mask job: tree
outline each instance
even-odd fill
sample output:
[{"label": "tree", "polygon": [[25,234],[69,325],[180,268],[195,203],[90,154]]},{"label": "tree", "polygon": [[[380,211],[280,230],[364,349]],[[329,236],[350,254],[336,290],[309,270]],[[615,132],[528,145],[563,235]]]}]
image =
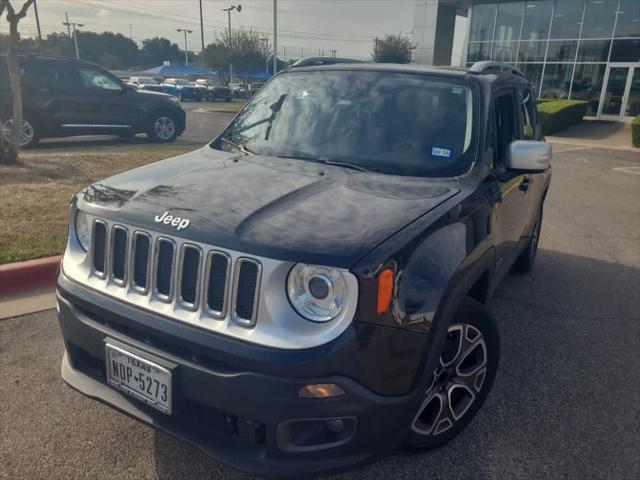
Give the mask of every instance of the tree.
[{"label": "tree", "polygon": [[142,63],[152,65],[159,65],[164,61],[179,62],[184,60],[184,52],[181,51],[177,44],[171,43],[168,39],[161,37],[154,37],[154,38],[144,40],[141,51],[142,55]]},{"label": "tree", "polygon": [[28,10],[34,0],[26,0],[18,12],[14,8],[9,0],[0,0],[0,17],[6,9],[7,14],[6,17],[9,24],[9,39],[7,51],[7,64],[11,86],[12,98],[12,120],[13,128],[10,129],[7,148],[2,150],[2,155],[0,161],[7,164],[16,163],[18,160],[19,144],[22,131],[22,121],[23,117],[22,106],[21,77],[19,63],[17,55],[17,49],[20,37],[18,31],[18,25],[20,20],[25,17]]},{"label": "tree", "polygon": [[265,63],[269,53],[269,47],[268,43],[263,41],[261,34],[257,30],[240,28],[232,30],[230,34],[227,30],[216,39],[214,43],[210,44],[205,47],[205,55],[207,67],[213,69],[227,70],[231,64],[235,72],[263,71],[265,67]]},{"label": "tree", "polygon": [[409,39],[399,33],[398,35],[385,35],[384,39],[375,38],[374,43],[374,48],[372,56],[374,62],[381,63],[410,63],[413,51],[416,47],[412,45]]}]

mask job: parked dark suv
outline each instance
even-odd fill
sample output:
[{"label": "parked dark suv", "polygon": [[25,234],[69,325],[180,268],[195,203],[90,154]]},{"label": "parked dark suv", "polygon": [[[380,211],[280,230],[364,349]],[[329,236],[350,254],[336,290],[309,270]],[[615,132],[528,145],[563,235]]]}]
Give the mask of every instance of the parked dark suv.
[{"label": "parked dark suv", "polygon": [[[185,113],[177,100],[169,95],[145,90],[139,90],[127,85],[111,73],[93,64],[72,59],[34,55],[19,55],[19,62],[22,73],[23,127],[20,146],[25,147],[35,146],[41,138],[83,135],[118,135],[130,137],[138,133],[146,133],[149,139],[156,142],[171,142],[185,130]],[[3,131],[7,134],[13,124],[11,120],[12,102],[5,55],[0,55],[0,100],[1,118],[5,120]]]},{"label": "parked dark suv", "polygon": [[550,182],[551,146],[542,140],[531,84],[515,69],[485,61],[468,70],[411,65],[351,64],[296,68],[276,76],[254,96],[216,140],[199,150],[99,181],[74,196],[70,212],[69,238],[58,281],[59,319],[67,351],[62,362],[62,378],[76,390],[195,445],[223,462],[260,475],[298,477],[338,470],[371,460],[401,444],[418,451],[441,446],[462,431],[482,405],[496,376],[500,349],[498,326],[486,311],[497,285],[510,271],[529,272],[536,256],[545,196]]}]

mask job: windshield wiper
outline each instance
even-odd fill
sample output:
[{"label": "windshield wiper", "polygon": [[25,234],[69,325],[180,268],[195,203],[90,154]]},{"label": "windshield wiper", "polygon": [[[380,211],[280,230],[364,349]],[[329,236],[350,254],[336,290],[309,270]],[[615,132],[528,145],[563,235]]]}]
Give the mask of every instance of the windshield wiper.
[{"label": "windshield wiper", "polygon": [[221,137],[221,141],[225,142],[233,147],[238,149],[239,151],[248,155],[255,155],[255,153],[247,148],[244,144],[239,144],[232,141],[224,137]]},{"label": "windshield wiper", "polygon": [[370,168],[365,167],[357,164],[346,162],[329,160],[325,159],[319,159],[318,161],[325,164],[329,165],[333,165],[351,169],[363,172],[376,172],[377,170]]},{"label": "windshield wiper", "polygon": [[329,165],[337,166],[345,168],[349,168],[355,170],[363,172],[377,172],[377,170],[370,168],[365,167],[360,165],[347,162],[337,161],[330,160],[325,158],[319,158],[307,156],[295,155],[277,155],[278,157],[283,158],[297,159],[302,160]]}]

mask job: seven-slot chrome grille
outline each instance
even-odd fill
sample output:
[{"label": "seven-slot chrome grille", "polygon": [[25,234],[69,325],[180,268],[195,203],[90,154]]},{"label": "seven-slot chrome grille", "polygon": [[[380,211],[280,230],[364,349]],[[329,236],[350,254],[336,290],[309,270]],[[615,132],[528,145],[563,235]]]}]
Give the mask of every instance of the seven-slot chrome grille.
[{"label": "seven-slot chrome grille", "polygon": [[243,327],[252,327],[256,324],[262,267],[258,260],[247,257],[240,257],[235,260],[225,251],[213,248],[207,250],[200,246],[185,240],[143,231],[119,224],[109,224],[97,218],[92,225],[91,260],[91,274],[127,291],[132,295],[148,296],[151,300],[176,305],[188,311],[201,312],[211,318],[221,320],[230,315],[232,320]]}]

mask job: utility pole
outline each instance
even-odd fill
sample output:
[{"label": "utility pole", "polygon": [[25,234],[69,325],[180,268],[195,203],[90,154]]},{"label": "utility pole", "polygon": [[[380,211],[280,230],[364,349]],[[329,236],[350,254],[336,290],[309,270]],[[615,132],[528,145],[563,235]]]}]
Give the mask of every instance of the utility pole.
[{"label": "utility pole", "polygon": [[205,68],[205,47],[204,38],[203,17],[202,4],[202,0],[199,0],[200,25],[201,35],[201,59],[202,67]]},{"label": "utility pole", "polygon": [[331,51],[333,59],[334,58],[336,57],[337,50],[333,49]]},{"label": "utility pole", "polygon": [[130,38],[133,42],[133,32],[132,25],[130,22],[129,26],[130,34]]},{"label": "utility pole", "polygon": [[277,73],[278,66],[277,65],[277,0],[273,0],[273,76]]},{"label": "utility pole", "polygon": [[177,31],[180,32],[184,32],[185,48],[185,66],[188,66],[188,49],[187,34],[193,33],[193,31],[188,29],[182,29],[178,28]]},{"label": "utility pole", "polygon": [[36,22],[37,26],[38,40],[38,49],[41,50],[42,48],[42,41],[43,41],[42,37],[40,24],[38,11],[37,4],[36,0],[34,0],[34,9]]},{"label": "utility pole", "polygon": [[71,33],[69,19],[68,14],[69,13],[65,12],[66,19],[66,23],[64,23],[62,24],[67,26],[68,36],[70,40],[71,38]]},{"label": "utility pole", "polygon": [[73,40],[75,47],[76,57],[79,61],[80,57],[79,54],[79,50],[77,38],[77,32],[76,28],[80,28],[84,27],[84,24],[77,23],[68,21],[68,14],[66,17],[68,22],[64,22],[63,25],[67,26],[67,28],[69,32],[69,36],[71,37],[71,33],[69,30],[70,26],[73,32]]}]

